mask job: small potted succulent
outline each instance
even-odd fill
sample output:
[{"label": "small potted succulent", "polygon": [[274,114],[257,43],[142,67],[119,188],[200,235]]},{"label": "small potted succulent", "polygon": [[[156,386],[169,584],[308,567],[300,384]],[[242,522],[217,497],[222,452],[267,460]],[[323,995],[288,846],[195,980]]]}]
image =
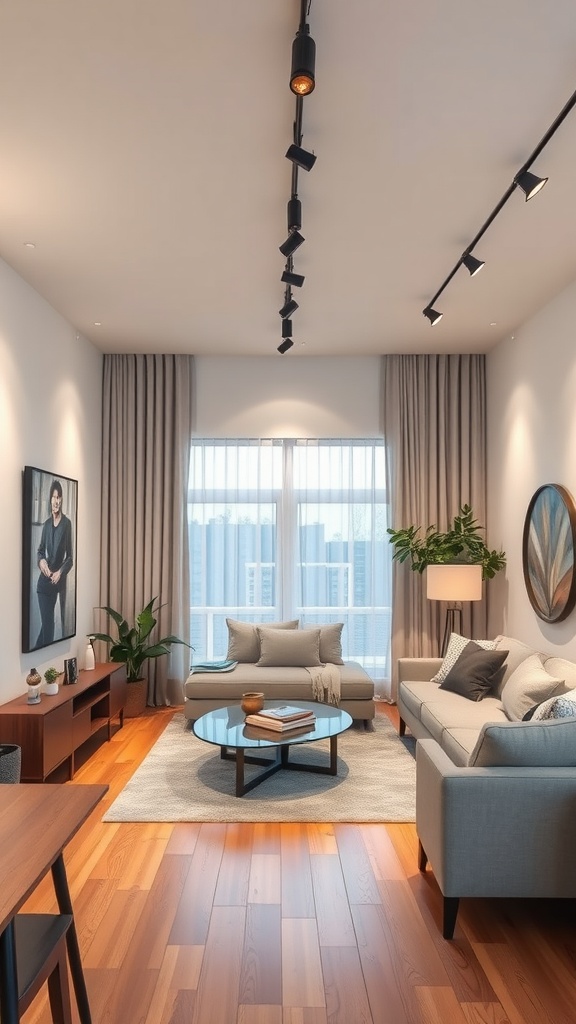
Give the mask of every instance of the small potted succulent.
[{"label": "small potted succulent", "polygon": [[58,679],[61,673],[53,667],[49,667],[44,673],[44,678],[46,683],[45,692],[48,695],[56,695],[59,691],[59,686]]}]

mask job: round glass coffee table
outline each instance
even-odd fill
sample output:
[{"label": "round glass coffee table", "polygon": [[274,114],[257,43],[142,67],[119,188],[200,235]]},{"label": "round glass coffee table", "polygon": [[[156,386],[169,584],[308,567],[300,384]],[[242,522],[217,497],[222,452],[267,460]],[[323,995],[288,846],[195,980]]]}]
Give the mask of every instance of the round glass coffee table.
[{"label": "round glass coffee table", "polygon": [[[307,729],[284,733],[279,733],[245,724],[245,714],[239,705],[217,709],[204,715],[193,723],[194,734],[201,740],[220,746],[222,759],[236,761],[236,796],[241,797],[281,769],[337,775],[337,737],[351,726],[352,718],[347,712],[333,706],[314,702],[290,701],[299,708],[312,711],[316,717],[314,725]],[[308,764],[301,762],[289,762],[290,746],[314,742],[323,739],[330,739],[329,763],[325,765]],[[244,764],[263,765],[263,770],[246,783],[244,775]],[[270,747],[274,757],[264,757],[247,751],[263,751]],[[265,701],[264,708],[270,708],[284,705],[286,701]]]}]

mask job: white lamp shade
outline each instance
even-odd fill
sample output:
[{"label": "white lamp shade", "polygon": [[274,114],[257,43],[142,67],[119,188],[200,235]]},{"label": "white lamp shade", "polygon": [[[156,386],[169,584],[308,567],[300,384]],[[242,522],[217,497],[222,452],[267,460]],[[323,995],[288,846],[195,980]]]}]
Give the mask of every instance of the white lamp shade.
[{"label": "white lamp shade", "polygon": [[428,599],[451,602],[478,601],[482,599],[482,566],[478,564],[443,564],[439,565],[429,565],[426,570],[426,591]]}]

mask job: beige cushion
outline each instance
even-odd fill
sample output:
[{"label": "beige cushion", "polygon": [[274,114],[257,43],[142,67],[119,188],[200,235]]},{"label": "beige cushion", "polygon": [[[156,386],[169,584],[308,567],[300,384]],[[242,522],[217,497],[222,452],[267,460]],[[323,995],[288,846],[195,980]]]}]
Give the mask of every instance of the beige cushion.
[{"label": "beige cushion", "polygon": [[341,636],[344,623],[331,623],[314,626],[310,626],[302,627],[306,630],[313,629],[320,629],[320,649],[319,654],[320,662],[324,664],[329,663],[343,665],[342,653]]},{"label": "beige cushion", "polygon": [[543,663],[545,669],[549,674],[558,678],[564,680],[566,689],[576,689],[576,662],[556,657],[548,657]]},{"label": "beige cushion", "polygon": [[495,639],[495,649],[500,650],[504,649],[508,650],[508,656],[504,665],[505,670],[503,679],[501,685],[501,689],[519,665],[533,654],[537,654],[542,663],[545,655],[541,655],[532,648],[513,638],[503,635],[498,635]]},{"label": "beige cushion", "polygon": [[513,721],[521,721],[526,713],[533,706],[565,690],[564,681],[552,676],[544,669],[540,656],[534,653],[521,662],[503,686],[501,696],[502,703],[507,716]]},{"label": "beige cushion", "polygon": [[[286,703],[292,703],[299,700],[313,700],[311,675],[304,667],[259,667],[253,664],[239,663],[232,671],[223,673],[211,672],[190,674],[185,685],[185,694],[189,701],[213,700],[217,704],[238,703],[243,693],[252,690],[263,692],[266,700],[279,699]],[[350,701],[371,702],[374,694],[374,684],[363,668],[357,662],[348,662],[339,668],[341,680],[341,696],[343,702]]]},{"label": "beige cushion", "polygon": [[[431,682],[439,683],[443,682],[470,641],[470,639],[455,633],[451,633],[446,653],[441,666],[437,673],[431,678]],[[483,640],[473,640],[477,645],[485,650],[493,650],[495,647],[495,641]]]},{"label": "beige cushion", "polygon": [[[237,661],[241,663],[256,663],[260,656],[260,641],[257,631],[258,624],[239,621],[227,618],[228,633],[229,637],[227,659]],[[264,624],[271,628],[287,630],[297,630],[299,623],[299,619],[282,622]]]},{"label": "beige cushion", "polygon": [[283,666],[310,667],[322,665],[319,657],[320,641],[320,629],[288,630],[270,628],[259,626],[257,630],[260,638],[260,657],[257,662],[257,666]]},{"label": "beige cushion", "polygon": [[[469,766],[482,767],[571,767],[576,766],[576,718],[562,720],[558,719],[544,722],[509,722],[503,725],[493,724],[486,724],[483,728],[469,760]],[[529,791],[526,798],[530,798]]]}]

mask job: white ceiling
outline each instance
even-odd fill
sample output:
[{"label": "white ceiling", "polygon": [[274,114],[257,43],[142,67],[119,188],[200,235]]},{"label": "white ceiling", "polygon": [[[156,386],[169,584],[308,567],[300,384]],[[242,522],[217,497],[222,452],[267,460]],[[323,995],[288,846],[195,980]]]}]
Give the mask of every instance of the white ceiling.
[{"label": "white ceiling", "polygon": [[[300,18],[299,0],[0,0],[0,255],[80,331],[104,351],[175,352],[216,355],[275,355],[280,339],[283,258],[277,247],[285,239],[292,164],[283,155],[291,141],[295,102],[288,85],[292,41]],[[287,357],[434,351],[484,351],[511,333],[576,276],[576,109],[572,111],[531,169],[551,180],[531,203],[517,189],[475,250],[487,265],[473,281],[462,267],[436,304],[445,318],[433,329],[421,313],[576,88],[576,20],[573,0],[481,0],[312,0],[309,23],[317,47],[316,90],[304,100],[303,145],[318,155],[312,172],[298,174],[306,242],[295,255],[295,270],[306,275],[305,286],[293,293],[301,308],[293,316],[295,346]]]}]

